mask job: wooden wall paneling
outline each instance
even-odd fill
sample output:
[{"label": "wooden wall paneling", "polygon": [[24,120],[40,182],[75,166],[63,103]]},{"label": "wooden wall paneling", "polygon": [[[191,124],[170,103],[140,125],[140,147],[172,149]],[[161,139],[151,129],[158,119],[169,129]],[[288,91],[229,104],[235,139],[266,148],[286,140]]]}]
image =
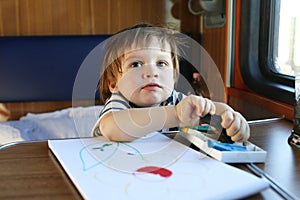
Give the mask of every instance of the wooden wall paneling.
[{"label": "wooden wall paneling", "polygon": [[28,0],[25,1],[20,0],[18,1],[19,11],[19,15],[18,13],[20,24],[20,35],[44,35],[51,34],[53,33],[52,18],[52,8],[51,1]]},{"label": "wooden wall paneling", "polygon": [[[203,16],[199,15],[192,15],[188,9],[188,0],[174,0],[175,3],[173,7],[173,16],[181,20],[180,27],[182,32],[187,34],[200,43],[210,56],[216,65],[219,70],[220,74],[223,79],[225,85],[226,59],[226,32],[227,22],[223,27],[215,28],[209,28],[205,27],[203,20]],[[224,95],[224,101],[226,98]],[[192,52],[197,53],[198,52]]]},{"label": "wooden wall paneling", "polygon": [[[95,29],[93,22],[94,22],[92,12],[93,9],[91,0],[20,0],[2,0],[0,3],[1,23],[0,21],[1,35],[65,35],[92,34]],[[102,4],[108,1],[107,0],[95,1],[96,2]],[[107,17],[102,20],[107,22]]]},{"label": "wooden wall paneling", "polygon": [[175,0],[174,3],[173,8],[174,6],[174,14],[173,12],[174,17],[180,19],[180,31],[183,33],[188,35],[194,39],[198,41],[200,40],[200,28],[201,30],[200,24],[201,16],[196,16],[190,13],[188,9],[188,0]]},{"label": "wooden wall paneling", "polygon": [[[122,1],[118,0],[112,0],[112,4],[110,16],[112,24],[111,22],[111,24],[112,32],[115,33],[119,31],[124,28],[128,27],[135,23],[135,18],[139,18],[139,20],[141,15],[141,11],[142,10],[134,8],[140,6],[140,3],[138,2],[133,2],[133,0]],[[133,3],[138,3],[138,5],[133,5]]]},{"label": "wooden wall paneling", "polygon": [[18,0],[3,0],[1,1],[0,2],[0,32],[1,36],[6,35],[14,35],[17,33],[19,33],[19,27],[18,4]]},{"label": "wooden wall paneling", "polygon": [[[48,34],[52,35],[63,35],[86,34],[91,34],[91,22],[90,17],[91,19],[90,12],[90,0],[53,0],[49,1],[42,1],[41,10],[40,12],[44,12],[48,14],[38,14],[43,17],[36,27],[36,29],[41,29],[35,33],[37,34],[46,35]],[[48,31],[44,31],[42,24],[47,23],[45,26],[49,27]],[[36,23],[37,20],[31,19],[30,22]],[[34,3],[36,6],[37,4],[35,1]]]},{"label": "wooden wall paneling", "polygon": [[171,10],[166,10],[166,1],[171,1],[169,0],[146,0],[145,2],[144,0],[141,9],[143,10],[141,14],[141,20],[144,21],[154,24],[163,25],[164,27],[168,21],[168,19],[166,19],[166,12],[171,12]]},{"label": "wooden wall paneling", "polygon": [[88,100],[83,100],[81,101],[74,101],[76,102],[68,101],[55,101],[35,102],[18,102],[4,103],[4,104],[10,112],[10,115],[9,120],[17,120],[28,113],[41,113],[50,112],[67,108],[74,107],[83,107],[96,105],[100,105],[100,101]]},{"label": "wooden wall paneling", "polygon": [[145,1],[137,0],[129,0],[125,1],[119,0],[112,0],[112,4],[110,16],[111,20],[111,29],[112,33],[118,32],[123,29],[138,23],[145,22],[156,24],[165,24],[164,14],[165,10],[165,1],[157,0],[143,0]]},{"label": "wooden wall paneling", "polygon": [[253,119],[257,119],[275,117],[284,117],[289,120],[293,120],[293,106],[270,99],[254,93],[250,91],[247,91],[236,88],[230,88],[228,89],[229,97],[229,103],[238,110],[243,113],[248,118]]},{"label": "wooden wall paneling", "polygon": [[124,28],[140,22],[148,22],[158,24],[165,24],[165,5],[167,0],[95,0],[0,0],[0,19],[1,35],[62,35],[95,34],[112,34]]},{"label": "wooden wall paneling", "polygon": [[93,32],[93,21],[92,10],[91,12],[92,8],[91,6],[92,4],[91,0],[80,0],[80,24],[81,34],[92,34]]},{"label": "wooden wall paneling", "polygon": [[224,81],[225,79],[225,63],[227,61],[223,58],[225,58],[226,32],[226,24],[224,27],[216,28],[206,28],[204,24],[201,42],[202,45],[208,53],[211,56],[219,70]]},{"label": "wooden wall paneling", "polygon": [[111,9],[112,5],[111,4],[111,0],[100,0],[102,1],[96,0],[91,0],[91,14],[92,30],[92,34],[108,34],[112,33],[111,26],[112,20],[110,16],[111,14]]},{"label": "wooden wall paneling", "polygon": [[[108,16],[110,19],[111,24],[110,25],[112,34],[113,33],[114,33],[121,29],[120,24],[121,19],[120,18],[122,14],[120,13],[121,7],[121,2],[118,0],[111,0],[111,6],[110,11]],[[128,13],[127,13],[128,15],[130,14]]]},{"label": "wooden wall paneling", "polygon": [[55,101],[51,102],[19,102],[5,103],[6,106],[10,112],[10,115],[9,120],[17,120],[28,113],[38,113],[49,112],[66,108],[71,107],[72,107],[72,102],[70,101]]},{"label": "wooden wall paneling", "polygon": [[[66,35],[73,34],[81,34],[85,32],[85,34],[89,32],[82,31],[81,27],[83,23],[82,18],[81,20],[82,13],[86,7],[81,4],[82,0],[73,1],[75,0],[52,0],[51,3],[51,9],[50,7],[51,12],[50,17],[51,15],[51,22],[49,22],[53,24],[53,30],[52,34],[62,34]],[[84,2],[88,3],[88,0]]]},{"label": "wooden wall paneling", "polygon": [[16,14],[18,18],[19,23],[17,24],[16,25],[16,29],[19,29],[19,31],[11,34],[4,34],[7,35],[13,35],[17,36],[22,35],[30,35],[32,32],[30,24],[30,21],[32,17],[30,17],[29,13],[31,12],[30,9],[29,3],[28,1],[24,1],[16,0],[16,7],[18,8],[18,12]]}]

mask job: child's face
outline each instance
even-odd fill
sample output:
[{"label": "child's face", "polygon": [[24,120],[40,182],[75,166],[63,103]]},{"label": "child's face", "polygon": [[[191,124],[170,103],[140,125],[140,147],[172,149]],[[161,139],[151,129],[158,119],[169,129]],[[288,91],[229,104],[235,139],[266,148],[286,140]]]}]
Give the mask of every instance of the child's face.
[{"label": "child's face", "polygon": [[158,42],[154,40],[149,47],[135,50],[126,53],[123,60],[122,65],[122,72],[113,91],[115,92],[119,91],[123,95],[130,101],[139,106],[145,107],[150,106],[154,106],[158,105],[169,97],[174,88],[174,69],[171,54],[170,47],[166,46],[163,51],[158,43]]}]

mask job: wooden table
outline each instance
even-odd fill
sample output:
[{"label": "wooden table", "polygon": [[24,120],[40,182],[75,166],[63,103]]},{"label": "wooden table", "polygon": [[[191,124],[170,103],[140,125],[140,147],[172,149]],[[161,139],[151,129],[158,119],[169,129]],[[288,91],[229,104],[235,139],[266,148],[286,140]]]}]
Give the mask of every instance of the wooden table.
[{"label": "wooden table", "polygon": [[[278,121],[259,123],[251,125],[251,135],[250,140],[258,146],[262,148],[267,151],[267,161],[263,164],[257,164],[258,167],[262,169],[266,173],[277,183],[285,190],[293,195],[295,198],[300,199],[300,149],[295,147],[290,146],[287,141],[292,129],[292,122],[283,119]],[[261,193],[262,199],[268,199],[273,200],[282,198],[272,191],[268,190]],[[240,164],[238,167],[243,168]]]},{"label": "wooden table", "polygon": [[[81,195],[66,174],[54,156],[48,148],[47,142],[34,142],[21,144],[11,145],[6,148],[0,150],[0,199],[8,199],[12,198],[21,199],[82,199]],[[294,148],[288,145],[287,140],[292,128],[292,123],[284,120],[260,123],[251,125],[251,136],[250,141],[261,147],[268,152],[266,163],[256,165],[262,169],[276,181],[281,186],[296,197],[300,199],[300,149]],[[283,199],[269,188],[261,193],[247,198],[248,199]],[[243,164],[238,164],[234,166],[250,171]]]}]

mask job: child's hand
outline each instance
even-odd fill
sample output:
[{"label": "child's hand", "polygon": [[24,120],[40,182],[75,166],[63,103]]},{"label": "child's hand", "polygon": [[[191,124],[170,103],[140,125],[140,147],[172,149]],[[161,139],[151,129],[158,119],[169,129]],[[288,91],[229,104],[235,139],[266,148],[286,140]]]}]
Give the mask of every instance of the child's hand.
[{"label": "child's hand", "polygon": [[227,110],[222,113],[221,114],[222,120],[222,124],[221,122],[222,127],[226,129],[227,135],[230,136],[233,141],[238,142],[242,142],[247,141],[250,135],[250,129],[248,124],[245,118],[239,113],[232,110]]},{"label": "child's hand", "polygon": [[209,113],[212,115],[215,114],[216,108],[213,102],[209,99],[194,95],[190,95],[186,97],[176,105],[176,109],[177,117],[179,121],[179,125],[180,127],[193,126],[199,125],[200,116],[204,116]]}]

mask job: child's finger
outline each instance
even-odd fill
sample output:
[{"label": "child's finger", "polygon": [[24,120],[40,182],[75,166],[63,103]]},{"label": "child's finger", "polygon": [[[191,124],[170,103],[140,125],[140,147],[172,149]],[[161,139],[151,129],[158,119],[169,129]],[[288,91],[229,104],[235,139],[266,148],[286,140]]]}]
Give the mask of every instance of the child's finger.
[{"label": "child's finger", "polygon": [[241,122],[239,118],[235,118],[233,122],[231,124],[227,129],[227,133],[229,136],[233,136],[239,132],[241,127]]},{"label": "child's finger", "polygon": [[221,114],[222,122],[221,124],[223,128],[228,129],[230,127],[234,120],[234,117],[233,112],[232,112],[228,110],[226,111]]},{"label": "child's finger", "polygon": [[203,98],[199,96],[193,96],[195,95],[191,96],[190,96],[192,107],[194,108],[193,113],[193,117],[196,117],[201,116],[201,115],[203,111],[203,107],[204,109],[205,103],[204,98]]},{"label": "child's finger", "polygon": [[249,138],[250,134],[250,130],[248,125],[246,121],[238,112],[233,112],[233,120],[229,127],[227,129],[227,134],[232,137],[231,138],[232,140],[237,142],[238,141],[245,141]]},{"label": "child's finger", "polygon": [[203,116],[209,113],[212,114],[216,113],[215,112],[215,107],[212,101],[206,98],[201,97],[197,96],[196,95],[194,99],[193,97],[193,103],[196,107],[196,112],[197,116]]},{"label": "child's finger", "polygon": [[216,112],[216,108],[215,104],[211,101],[210,101],[212,105],[211,109],[209,113],[212,115],[214,115]]},{"label": "child's finger", "polygon": [[215,114],[215,108],[216,110],[215,106],[211,100],[207,99],[205,99],[205,106],[202,113],[202,116],[204,116],[209,113],[212,115]]},{"label": "child's finger", "polygon": [[242,123],[241,128],[236,134],[231,137],[232,140],[236,142],[243,142],[247,141],[250,135],[249,133],[250,133],[249,127],[246,123]]},{"label": "child's finger", "polygon": [[246,120],[243,119],[245,118],[241,118],[240,125],[240,129],[236,135],[237,135],[236,138],[237,139],[233,141],[238,141],[243,142],[248,140],[250,136],[250,129],[248,124]]},{"label": "child's finger", "polygon": [[231,137],[231,140],[235,142],[242,142],[244,137],[243,138],[243,134],[240,132],[237,133]]}]

